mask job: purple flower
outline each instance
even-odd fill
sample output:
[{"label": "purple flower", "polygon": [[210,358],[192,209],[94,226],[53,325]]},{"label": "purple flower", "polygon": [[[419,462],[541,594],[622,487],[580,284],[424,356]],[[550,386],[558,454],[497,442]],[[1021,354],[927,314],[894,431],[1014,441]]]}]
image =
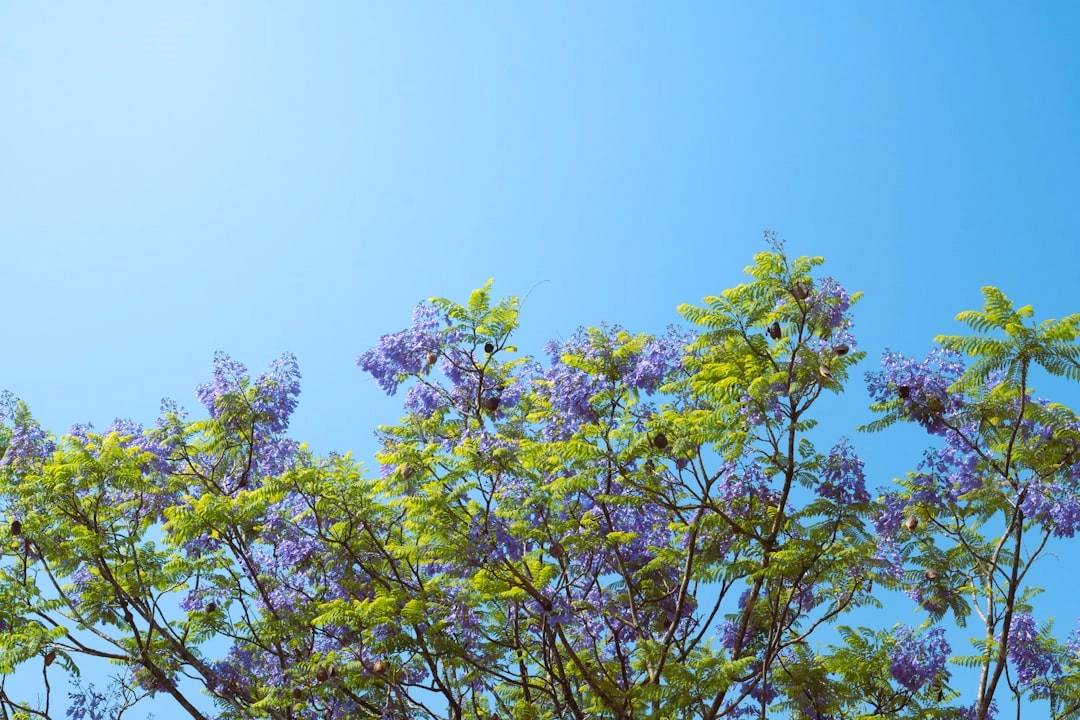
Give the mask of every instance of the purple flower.
[{"label": "purple flower", "polygon": [[10,392],[6,391],[0,395],[0,420],[10,420],[13,424],[6,448],[0,458],[0,467],[10,467],[42,462],[55,452],[55,443],[53,439],[30,414],[28,406],[23,402],[16,399]]},{"label": "purple flower", "polygon": [[1016,666],[1018,684],[1022,686],[1032,686],[1040,679],[1044,679],[1051,674],[1059,674],[1061,670],[1060,666],[1046,647],[1041,643],[1038,629],[1032,614],[1025,612],[1016,612],[1012,617],[1008,635],[1008,659]]},{"label": "purple flower", "polygon": [[449,325],[449,320],[442,311],[428,301],[416,306],[413,313],[413,324],[409,329],[381,336],[376,347],[356,357],[356,365],[374,377],[379,386],[389,395],[395,394],[400,383],[408,376],[420,374],[428,365],[429,355],[438,352],[445,340],[440,329],[440,324],[444,321]]},{"label": "purple flower", "polygon": [[877,548],[873,556],[874,560],[882,565],[886,576],[897,582],[903,581],[904,575],[903,559],[899,547],[893,539],[883,536],[879,536]]},{"label": "purple flower", "polygon": [[1080,528],[1080,500],[1075,489],[1070,484],[1052,480],[1048,482],[1040,479],[1032,479],[1021,492],[1019,506],[1025,516],[1044,524],[1058,537],[1073,537]]},{"label": "purple flower", "polygon": [[933,628],[923,636],[919,637],[911,627],[901,625],[897,628],[895,634],[895,644],[889,654],[890,665],[889,670],[894,679],[910,691],[917,692],[935,677],[944,670],[951,648],[944,636],[944,629],[939,627]]},{"label": "purple flower", "polygon": [[[226,466],[220,464],[220,458],[196,458],[209,467],[221,468],[219,472],[226,485],[235,488],[241,487],[255,478],[277,475],[292,465],[296,458],[298,444],[284,436],[291,414],[295,410],[300,389],[300,374],[295,357],[288,353],[271,363],[268,369],[252,382],[244,365],[219,352],[214,355],[213,380],[197,387],[197,395],[212,417],[220,422],[224,431],[238,437],[250,451]],[[158,422],[163,445],[173,446],[183,442],[182,419],[168,406],[162,405],[166,416]]]},{"label": "purple flower", "polygon": [[884,496],[882,514],[873,521],[876,534],[882,538],[894,538],[903,522],[906,505],[904,498],[893,491]]},{"label": "purple flower", "polygon": [[868,502],[870,498],[865,486],[864,464],[855,453],[849,441],[846,438],[833,447],[826,459],[822,474],[822,481],[817,487],[817,493],[822,497],[832,500],[842,507],[855,503]]},{"label": "purple flower", "polygon": [[654,393],[671,373],[682,366],[683,349],[690,338],[672,328],[662,337],[633,336],[618,326],[595,328],[580,328],[565,342],[549,342],[545,349],[551,360],[550,368],[539,370],[535,382],[537,394],[551,404],[552,414],[543,431],[547,440],[567,439],[585,425],[595,422],[603,408],[595,404],[605,391],[617,394],[620,386],[636,392]]},{"label": "purple flower", "polygon": [[962,406],[963,398],[959,393],[950,393],[949,388],[963,375],[964,369],[961,357],[957,352],[935,347],[922,362],[887,350],[882,354],[882,370],[878,372],[867,372],[866,377],[868,390],[875,403],[882,405],[890,404],[899,399],[902,416],[916,422],[933,434],[943,435],[946,429],[943,419],[952,415]]}]

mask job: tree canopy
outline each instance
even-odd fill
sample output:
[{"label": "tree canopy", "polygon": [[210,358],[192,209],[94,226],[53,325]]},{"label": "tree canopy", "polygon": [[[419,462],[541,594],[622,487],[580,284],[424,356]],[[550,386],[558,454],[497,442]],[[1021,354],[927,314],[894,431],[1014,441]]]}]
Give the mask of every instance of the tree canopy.
[{"label": "tree canopy", "polygon": [[[889,351],[864,378],[876,418],[863,429],[879,433],[910,422],[929,434],[928,451],[889,487],[868,488],[855,438],[821,438],[819,399],[844,391],[861,360],[852,311],[861,296],[822,273],[823,257],[788,257],[782,244],[770,236],[742,284],[678,309],[687,326],[649,335],[614,325],[584,328],[530,356],[514,346],[522,302],[493,296],[491,280],[460,302],[439,297],[418,304],[409,327],[383,337],[355,361],[388,394],[404,391],[404,416],[379,429],[376,477],[350,455],[317,456],[286,432],[301,389],[298,363],[286,354],[258,376],[224,353],[214,358],[212,379],[196,390],[207,416],[196,420],[168,401],[153,428],[120,419],[102,431],[78,425],[59,438],[39,427],[26,404],[7,393],[0,404],[0,509],[7,517],[0,553],[0,712],[4,718],[54,717],[57,673],[73,678],[67,714],[77,720],[119,717],[150,695],[171,714],[230,719],[448,718],[452,719],[989,718],[1007,703],[1038,703],[1053,718],[1080,717],[1080,641],[1040,615],[1028,572],[1054,538],[1071,539],[1080,527],[1080,423],[1072,409],[1034,395],[1031,369],[1080,380],[1080,314],[1039,323],[992,286],[984,289],[985,308],[959,314],[972,335],[942,336],[924,360]],[[898,624],[882,607],[882,591],[904,592],[921,608],[915,624]],[[78,681],[78,667],[92,661],[115,666],[114,683],[101,689]],[[958,624],[976,628],[972,648],[952,648],[945,630]],[[40,688],[27,692],[22,679],[41,670]]]}]

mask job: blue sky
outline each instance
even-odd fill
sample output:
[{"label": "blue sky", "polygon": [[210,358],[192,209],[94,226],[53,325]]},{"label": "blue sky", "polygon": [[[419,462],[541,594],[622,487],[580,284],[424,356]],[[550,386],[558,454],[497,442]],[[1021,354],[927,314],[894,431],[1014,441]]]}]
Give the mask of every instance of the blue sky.
[{"label": "blue sky", "polygon": [[[223,349],[256,371],[286,350],[297,354],[305,380],[293,432],[319,452],[350,450],[370,459],[374,427],[401,413],[352,362],[381,335],[404,326],[416,301],[436,294],[460,298],[492,276],[497,294],[530,294],[518,346],[539,355],[545,340],[603,320],[652,331],[679,320],[674,308],[740,282],[768,227],[787,239],[790,254],[825,255],[825,271],[866,296],[855,314],[867,370],[885,347],[922,355],[937,333],[956,331],[955,312],[980,306],[979,287],[992,283],[1045,319],[1080,311],[1076,287],[1080,225],[1080,54],[1075,43],[1080,7],[1073,3],[726,3],[452,4],[206,3],[0,4],[0,243],[4,307],[0,384],[28,401],[43,424],[61,433],[75,421],[104,425],[117,416],[152,422],[162,395],[195,409],[194,386],[208,377],[213,351]],[[922,437],[854,437],[872,476],[883,482],[915,466]],[[828,428],[847,435],[867,419],[865,394],[856,376]],[[1080,610],[1066,602],[1053,605],[1066,626]],[[1064,387],[1062,396],[1080,406],[1080,392]]]}]

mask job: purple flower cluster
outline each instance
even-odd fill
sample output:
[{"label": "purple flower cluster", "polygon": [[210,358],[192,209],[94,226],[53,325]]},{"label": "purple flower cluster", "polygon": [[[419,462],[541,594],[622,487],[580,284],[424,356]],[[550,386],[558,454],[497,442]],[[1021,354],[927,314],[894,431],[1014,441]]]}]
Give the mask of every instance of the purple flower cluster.
[{"label": "purple flower cluster", "polygon": [[549,401],[553,412],[544,431],[547,440],[567,439],[582,426],[596,421],[599,409],[595,405],[595,400],[603,391],[613,389],[621,384],[630,390],[653,394],[675,369],[681,366],[683,350],[690,338],[671,328],[665,336],[648,338],[641,348],[631,349],[635,339],[618,326],[595,329],[578,328],[570,338],[561,343],[552,341],[544,348],[551,361],[550,367],[540,372],[535,384],[539,395]]},{"label": "purple flower cluster", "polygon": [[900,397],[903,415],[919,424],[932,434],[944,435],[946,428],[943,419],[952,415],[962,406],[963,399],[958,393],[949,393],[949,387],[961,377],[964,371],[964,366],[960,355],[956,352],[935,347],[922,362],[887,350],[882,354],[882,371],[866,373],[868,390],[875,403],[886,404]]},{"label": "purple flower cluster", "polygon": [[817,487],[817,493],[822,497],[832,500],[842,507],[855,503],[869,502],[870,497],[865,486],[864,464],[856,454],[849,440],[845,438],[832,448],[825,462],[822,474],[822,481]]},{"label": "purple flower cluster", "polygon": [[951,651],[951,647],[944,637],[945,632],[943,628],[935,627],[921,637],[910,627],[901,625],[895,632],[895,644],[889,654],[889,672],[895,680],[910,691],[917,692],[946,668],[945,664]]},{"label": "purple flower cluster", "polygon": [[1026,517],[1033,519],[1050,528],[1052,533],[1058,537],[1073,537],[1080,528],[1080,499],[1075,488],[1069,484],[1053,481],[1031,480],[1021,493],[1019,506]]},{"label": "purple flower cluster", "polygon": [[296,358],[291,354],[286,354],[271,363],[266,371],[257,376],[253,387],[252,410],[257,421],[262,424],[263,432],[280,433],[287,430],[289,419],[297,406],[300,389],[300,373]]},{"label": "purple flower cluster", "polygon": [[746,464],[730,463],[726,464],[721,472],[717,496],[718,505],[726,509],[733,518],[740,519],[759,515],[762,508],[775,504],[778,500],[778,494],[770,485],[769,479],[760,464],[755,461]]},{"label": "purple flower cluster", "polygon": [[1012,617],[1008,635],[1008,658],[1016,668],[1018,685],[1029,687],[1044,684],[1048,675],[1061,673],[1061,667],[1047,648],[1040,641],[1039,632],[1035,621],[1031,614],[1026,612],[1016,612]]},{"label": "purple flower cluster", "polygon": [[[117,418],[107,426],[101,435],[105,437],[114,435],[123,449],[134,449],[147,455],[147,459],[142,465],[143,472],[171,473],[177,469],[171,457],[171,449],[163,439],[160,432],[146,432],[141,424],[129,419]],[[98,440],[92,438],[95,430],[92,423],[73,425],[69,430],[68,434],[79,441],[95,458],[100,457],[101,447]]]},{"label": "purple flower cluster", "polygon": [[844,344],[851,350],[856,349],[856,341],[850,330],[853,324],[849,312],[852,301],[850,293],[832,277],[825,277],[820,280],[804,302],[807,314],[807,321],[810,327],[817,331],[813,343],[820,344],[820,348],[815,348],[811,344],[812,349],[823,349]]},{"label": "purple flower cluster", "polygon": [[[298,444],[285,436],[291,414],[295,410],[300,389],[300,373],[294,356],[286,354],[271,363],[267,371],[261,374],[252,382],[244,365],[221,352],[215,354],[212,380],[197,387],[196,394],[213,419],[219,420],[224,431],[234,436],[251,450],[224,469],[226,485],[239,488],[253,478],[280,474],[295,461]],[[180,441],[179,418],[169,413],[158,423],[162,430],[163,443],[170,445]],[[201,458],[208,467],[219,467],[220,458]]]},{"label": "purple flower cluster", "polygon": [[883,506],[881,515],[876,518],[873,522],[876,534],[881,538],[886,539],[894,538],[903,522],[906,508],[906,501],[897,492],[890,492],[884,496],[882,502]]},{"label": "purple flower cluster", "polygon": [[450,325],[450,321],[441,310],[429,302],[422,302],[414,309],[412,326],[407,329],[380,337],[376,347],[365,352],[356,358],[356,365],[373,376],[381,389],[389,395],[395,394],[400,383],[408,376],[420,374],[428,365],[428,355],[438,352],[444,343],[452,343],[455,338],[444,338],[440,328],[442,324]]},{"label": "purple flower cluster", "polygon": [[903,581],[904,575],[903,559],[898,544],[890,538],[879,537],[877,547],[871,558],[882,566],[886,576],[897,582]]},{"label": "purple flower cluster", "polygon": [[0,421],[11,421],[13,426],[7,445],[0,460],[0,467],[17,467],[44,461],[55,451],[55,443],[53,439],[30,414],[28,407],[5,390],[0,396]]}]

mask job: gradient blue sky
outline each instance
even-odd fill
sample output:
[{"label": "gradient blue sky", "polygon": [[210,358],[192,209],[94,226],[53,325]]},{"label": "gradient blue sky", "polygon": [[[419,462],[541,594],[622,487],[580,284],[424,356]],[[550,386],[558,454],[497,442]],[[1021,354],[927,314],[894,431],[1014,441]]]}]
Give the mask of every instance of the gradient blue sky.
[{"label": "gradient blue sky", "polygon": [[[381,335],[404,326],[416,301],[436,294],[460,298],[492,276],[497,294],[532,294],[524,307],[521,350],[540,355],[543,341],[604,320],[653,331],[679,319],[674,308],[738,283],[768,227],[787,239],[790,253],[826,256],[826,272],[867,295],[856,311],[857,333],[870,370],[883,347],[922,355],[935,334],[956,331],[955,312],[980,305],[980,286],[994,284],[1044,318],[1080,311],[1076,288],[1080,232],[1080,4],[981,2],[697,4],[595,3],[30,3],[0,4],[0,292],[5,308],[0,384],[28,401],[42,423],[60,433],[77,421],[104,425],[118,415],[152,423],[163,395],[196,410],[193,388],[208,377],[213,351],[225,350],[257,371],[284,350],[297,353],[305,381],[293,433],[320,452],[349,450],[370,459],[375,425],[398,418],[399,399],[385,399],[352,361]],[[895,437],[855,437],[876,485],[915,466],[923,438],[900,433]],[[868,416],[858,376],[828,424],[830,432],[851,434]],[[1068,599],[1053,606],[1068,627],[1080,609]]]}]

